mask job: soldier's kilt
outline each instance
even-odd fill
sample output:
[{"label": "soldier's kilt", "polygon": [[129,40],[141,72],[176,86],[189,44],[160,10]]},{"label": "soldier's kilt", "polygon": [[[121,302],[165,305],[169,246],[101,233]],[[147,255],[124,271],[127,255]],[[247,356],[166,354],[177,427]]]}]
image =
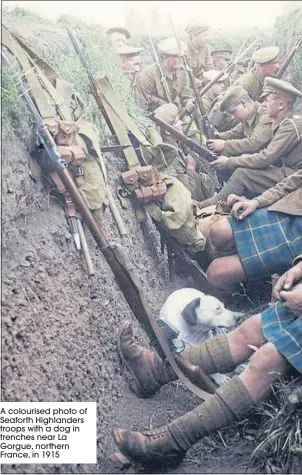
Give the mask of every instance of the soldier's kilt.
[{"label": "soldier's kilt", "polygon": [[287,359],[289,363],[302,373],[302,316],[298,317],[284,307],[283,303],[279,301],[274,305],[266,310],[261,314],[261,318],[262,328],[265,338],[274,345],[281,354]]},{"label": "soldier's kilt", "polygon": [[231,217],[229,219],[232,229],[239,257],[246,275],[247,280],[253,280],[262,279],[270,276],[275,273],[282,274],[292,266],[293,259],[298,255],[302,253],[302,217],[290,215],[273,211],[269,211],[265,208],[257,210],[250,216],[241,221],[238,221]]}]

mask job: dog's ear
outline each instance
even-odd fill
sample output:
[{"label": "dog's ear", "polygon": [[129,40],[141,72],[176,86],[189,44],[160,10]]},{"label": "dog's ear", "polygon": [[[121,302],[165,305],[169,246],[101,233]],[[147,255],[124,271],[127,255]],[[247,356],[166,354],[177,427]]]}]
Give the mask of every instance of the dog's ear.
[{"label": "dog's ear", "polygon": [[197,317],[196,310],[200,305],[200,297],[198,297],[191,301],[190,303],[185,306],[181,314],[184,319],[188,324],[192,325],[196,325],[197,321]]}]

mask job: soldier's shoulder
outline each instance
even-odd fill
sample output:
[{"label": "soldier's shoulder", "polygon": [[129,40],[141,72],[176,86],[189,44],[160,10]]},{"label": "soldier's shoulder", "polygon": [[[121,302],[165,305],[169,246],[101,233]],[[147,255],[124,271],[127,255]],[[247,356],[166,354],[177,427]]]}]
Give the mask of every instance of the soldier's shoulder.
[{"label": "soldier's shoulder", "polygon": [[281,121],[280,126],[282,126],[282,129],[293,130],[293,129],[297,131],[298,128],[300,134],[302,131],[302,115],[298,114],[293,114],[292,116],[286,117]]},{"label": "soldier's shoulder", "polygon": [[158,70],[156,63],[154,63],[152,64],[147,66],[139,72],[138,76],[137,77],[138,80],[141,80],[149,78],[155,77],[156,74]]}]

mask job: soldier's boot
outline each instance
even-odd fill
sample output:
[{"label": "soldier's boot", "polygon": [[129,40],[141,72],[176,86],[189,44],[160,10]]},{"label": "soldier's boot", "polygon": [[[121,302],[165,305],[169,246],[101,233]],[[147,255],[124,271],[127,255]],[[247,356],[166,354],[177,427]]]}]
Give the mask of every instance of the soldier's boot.
[{"label": "soldier's boot", "polygon": [[[155,393],[160,387],[169,382],[177,379],[177,376],[172,368],[164,363],[154,352],[136,344],[134,339],[132,326],[130,322],[126,322],[120,331],[118,337],[118,349],[120,357],[132,375],[136,385],[131,387],[139,397],[149,397]],[[194,365],[202,367],[203,371],[208,374],[219,372],[225,373],[234,370],[237,365],[233,361],[227,335],[222,335],[206,341],[200,345],[192,347],[182,353],[182,356],[187,359]]]},{"label": "soldier's boot", "polygon": [[155,464],[157,465],[172,461],[179,462],[190,447],[203,437],[208,435],[215,431],[227,426],[236,421],[240,421],[250,410],[253,404],[253,401],[247,388],[239,377],[235,376],[225,385],[217,389],[213,396],[195,409],[187,413],[168,424],[156,429],[142,433],[130,431],[126,429],[113,429],[113,436],[116,444],[124,455],[134,461],[143,464],[150,465]]},{"label": "soldier's boot", "polygon": [[118,351],[121,359],[130,372],[134,380],[134,385],[131,386],[134,392],[140,397],[144,398],[152,396],[160,387],[169,382],[178,379],[171,366],[167,365],[160,359],[156,353],[135,343],[131,322],[126,322],[121,329],[118,336]]}]

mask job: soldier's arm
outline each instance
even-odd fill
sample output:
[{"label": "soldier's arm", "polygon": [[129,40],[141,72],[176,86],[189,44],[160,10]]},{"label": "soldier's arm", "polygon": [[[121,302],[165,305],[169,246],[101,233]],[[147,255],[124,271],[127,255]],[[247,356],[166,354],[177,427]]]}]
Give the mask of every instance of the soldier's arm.
[{"label": "soldier's arm", "polygon": [[184,107],[186,105],[187,101],[192,100],[193,100],[194,97],[190,89],[188,76],[186,72],[182,69],[179,73],[180,75],[179,79],[180,83],[179,97],[181,101],[181,103]]},{"label": "soldier's arm", "polygon": [[214,69],[214,65],[209,45],[206,45],[205,65],[205,71],[212,70]]},{"label": "soldier's arm", "polygon": [[253,168],[261,169],[265,168],[272,164],[282,157],[285,157],[294,147],[299,141],[295,127],[290,120],[285,120],[280,126],[272,140],[265,149],[257,153],[251,154],[244,154],[238,157],[230,157],[228,161],[228,166],[232,171],[238,167]]},{"label": "soldier's arm", "polygon": [[[243,128],[244,130],[244,124],[241,122],[231,129],[224,132],[220,132],[217,138],[227,141],[234,139],[240,139],[244,137]],[[225,147],[224,151],[224,153],[226,149]]]},{"label": "soldier's arm", "polygon": [[267,117],[266,119],[260,120],[250,136],[238,139],[232,140],[226,140],[224,148],[224,154],[228,156],[239,155],[246,153],[255,153],[259,151],[271,141],[273,135],[271,126],[271,122]]},{"label": "soldier's arm", "polygon": [[154,77],[152,73],[147,71],[141,71],[138,75],[137,80],[136,93],[136,97],[138,104],[142,107],[147,108],[151,105],[154,107],[158,107],[166,103],[165,100],[155,95],[156,91],[156,82]]},{"label": "soldier's arm", "polygon": [[253,199],[257,200],[259,204],[258,208],[263,208],[268,206],[274,203],[290,193],[302,187],[302,170],[298,170],[298,171],[291,175],[287,177],[282,181],[276,184],[274,187],[267,190],[257,197]]}]

